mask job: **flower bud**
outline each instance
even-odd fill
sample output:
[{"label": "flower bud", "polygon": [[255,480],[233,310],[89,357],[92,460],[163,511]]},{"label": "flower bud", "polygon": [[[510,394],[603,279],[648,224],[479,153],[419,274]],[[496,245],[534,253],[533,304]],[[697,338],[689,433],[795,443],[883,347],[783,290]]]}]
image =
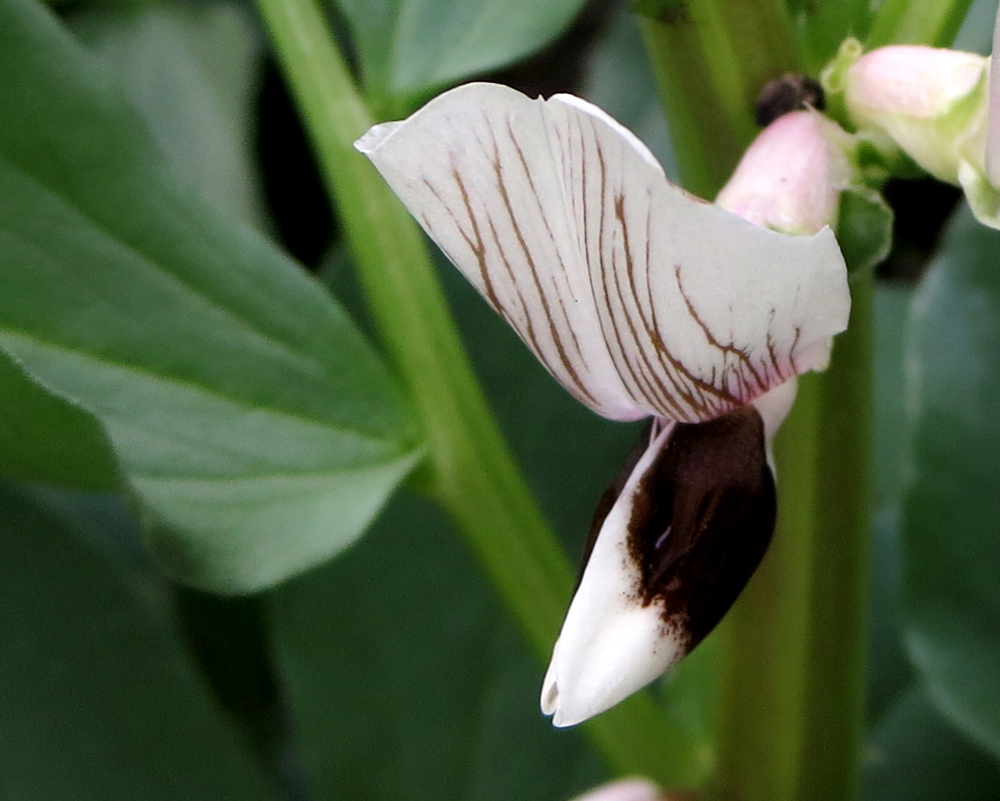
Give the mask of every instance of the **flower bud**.
[{"label": "flower bud", "polygon": [[987,59],[977,54],[920,46],[899,45],[880,48],[859,57],[841,76],[846,107],[857,128],[888,138],[922,168],[938,179],[953,184],[959,184],[959,168],[963,160],[983,172],[987,111]]},{"label": "flower bud", "polygon": [[845,151],[850,137],[829,119],[814,111],[796,111],[779,117],[760,133],[745,153],[730,180],[717,196],[716,203],[758,226],[796,235],[814,234],[827,225],[835,226],[840,194],[851,182],[852,170]]},{"label": "flower bud", "polygon": [[634,777],[606,783],[578,797],[573,801],[661,801],[664,797],[655,784],[644,778]]}]

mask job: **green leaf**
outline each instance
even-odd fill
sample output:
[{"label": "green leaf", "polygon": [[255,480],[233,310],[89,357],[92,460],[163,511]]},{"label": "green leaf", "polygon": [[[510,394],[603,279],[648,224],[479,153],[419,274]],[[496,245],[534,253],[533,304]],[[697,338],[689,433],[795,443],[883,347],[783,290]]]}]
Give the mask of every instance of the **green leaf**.
[{"label": "green leaf", "polygon": [[24,373],[21,367],[0,349],[0,438],[0,473],[7,478],[22,480],[37,480],[89,489],[115,489],[118,485],[117,469],[112,451],[103,430],[98,422],[78,405],[53,395]]},{"label": "green leaf", "polygon": [[367,93],[376,106],[383,106],[388,101],[408,98],[512,62],[539,49],[562,31],[582,8],[583,0],[550,0],[540,3],[529,0],[358,0],[336,0],[351,26],[361,63],[363,82]]},{"label": "green leaf", "polygon": [[605,778],[579,732],[556,732],[537,709],[541,672],[525,650],[445,518],[427,503],[402,492],[364,540],[338,560],[272,592],[272,620],[279,673],[285,682],[312,795],[318,801],[341,799],[376,801],[548,800],[568,797]]},{"label": "green leaf", "polygon": [[192,193],[179,187],[112,78],[66,35],[43,8],[26,0],[0,0],[0,185],[0,342],[34,378],[89,410],[104,425],[126,477],[138,497],[153,550],[184,580],[221,592],[247,591],[270,585],[333,554],[357,537],[413,463],[414,424],[389,374],[348,319],[316,282],[256,233],[216,213]]},{"label": "green leaf", "polygon": [[867,719],[876,721],[895,703],[901,692],[913,682],[913,670],[903,644],[902,558],[901,554],[900,509],[904,475],[905,409],[904,392],[904,343],[910,304],[913,293],[911,286],[876,284],[875,302],[874,381],[874,511],[871,535],[871,583],[870,587]]},{"label": "green leaf", "polygon": [[99,799],[103,801],[208,801],[222,798],[273,799],[277,797],[228,720],[220,714],[200,677],[191,668],[178,635],[147,589],[72,525],[25,492],[0,486],[0,668],[0,796],[15,799]]},{"label": "green leaf", "polygon": [[974,0],[969,7],[958,33],[951,45],[953,49],[990,55],[992,47],[992,37],[997,11],[997,0]]},{"label": "green leaf", "polygon": [[876,510],[899,503],[903,489],[904,475],[905,442],[907,438],[904,364],[909,315],[914,293],[910,285],[877,283],[875,301],[874,393],[875,397],[874,422],[874,482],[873,505]]},{"label": "green leaf", "polygon": [[938,708],[972,738],[1000,757],[1000,577],[1000,496],[995,478],[1000,474],[1000,280],[1000,234],[978,225],[964,209],[951,227],[943,248],[914,299],[907,363],[909,367],[908,408],[912,415],[912,482],[906,497],[903,517],[906,601],[909,620],[908,646]]},{"label": "green leaf", "polygon": [[262,58],[260,37],[248,12],[235,4],[225,2],[196,5],[149,4],[136,8],[90,8],[70,18],[72,30],[113,70],[159,146],[180,178],[198,189],[206,200],[253,223],[263,219],[256,169],[253,160],[254,111]]},{"label": "green leaf", "polygon": [[870,734],[865,750],[866,762],[863,774],[862,801],[940,801],[944,799],[960,799],[964,801],[995,801],[1000,783],[1000,767],[972,745],[939,714],[921,690],[915,686],[900,697],[891,710],[887,712]]}]

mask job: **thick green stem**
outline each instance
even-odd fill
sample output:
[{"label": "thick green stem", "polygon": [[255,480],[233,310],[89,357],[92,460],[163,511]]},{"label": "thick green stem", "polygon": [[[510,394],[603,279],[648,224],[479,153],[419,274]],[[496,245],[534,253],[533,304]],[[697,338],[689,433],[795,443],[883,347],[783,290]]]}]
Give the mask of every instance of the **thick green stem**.
[{"label": "thick green stem", "polygon": [[923,44],[946,48],[953,42],[973,0],[922,0],[918,3],[911,0],[886,0],[879,9],[865,44],[867,49],[896,44]]},{"label": "thick green stem", "polygon": [[[419,229],[366,159],[354,150],[351,143],[371,125],[371,115],[360,98],[314,0],[259,0],[259,6],[317,151],[331,195],[335,198],[372,312],[389,351],[418,409],[428,442],[430,490],[448,510],[525,635],[535,655],[545,660],[557,635],[574,580],[568,561],[537,509],[491,415],[460,342]],[[587,730],[618,771],[650,775],[668,785],[692,785],[699,777],[692,742],[669,724],[644,693],[590,724]]]},{"label": "thick green stem", "polygon": [[[839,337],[828,373],[801,377],[798,399],[776,442],[780,518],[770,553],[720,630],[719,709],[716,785],[721,798],[743,801],[807,801],[856,798],[864,692],[870,418],[871,276],[856,276],[853,283],[854,305],[850,330]],[[735,4],[721,0],[693,0],[682,5],[688,14],[645,21],[646,39],[659,80],[681,172],[688,188],[709,197],[718,190],[754,133],[750,109],[764,81],[798,66],[784,9],[766,1]],[[733,11],[735,6],[754,15],[771,36],[755,38],[752,24]]]},{"label": "thick green stem", "polygon": [[849,330],[839,337],[829,370],[821,376],[817,458],[815,539],[812,547],[810,624],[804,716],[802,765],[799,780],[799,799],[846,799],[858,796],[866,692],[869,588],[873,421],[874,276],[867,271],[852,276],[852,311]]},{"label": "thick green stem", "polygon": [[851,328],[839,337],[828,372],[801,378],[799,396],[775,443],[780,502],[778,527],[768,556],[727,619],[725,634],[729,653],[721,681],[723,697],[718,760],[720,795],[746,801],[843,801],[857,796],[865,688],[871,416],[872,277],[866,274],[853,277]]},{"label": "thick green stem", "polygon": [[710,0],[689,0],[682,2],[655,0],[639,4],[643,33],[668,119],[683,184],[688,190],[705,198],[713,197],[729,177],[740,156],[757,132],[752,107],[764,83],[796,68],[799,62],[787,10],[781,0],[745,0],[739,3]]}]

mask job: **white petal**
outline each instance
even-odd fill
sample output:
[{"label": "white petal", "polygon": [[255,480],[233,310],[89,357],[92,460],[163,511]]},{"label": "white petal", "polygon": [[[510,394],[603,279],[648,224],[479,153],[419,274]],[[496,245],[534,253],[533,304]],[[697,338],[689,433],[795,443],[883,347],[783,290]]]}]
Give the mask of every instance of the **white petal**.
[{"label": "white petal", "polygon": [[619,420],[651,415],[682,421],[710,420],[748,401],[797,373],[826,366],[832,337],[846,326],[849,303],[844,262],[829,229],[810,237],[792,237],[757,228],[729,212],[691,196],[669,183],[650,152],[629,132],[590,103],[565,95],[534,101],[504,86],[472,84],[445,93],[401,124],[378,126],[358,143],[431,236],[568,390],[598,413]]},{"label": "white petal", "polygon": [[377,126],[355,144],[370,159],[431,237],[493,307],[514,328],[552,375],[583,403],[604,416],[621,420],[637,419],[648,414],[625,391],[603,341],[587,271],[578,251],[570,200],[565,197],[560,163],[554,158],[544,104],[498,84],[468,84],[443,94],[403,122]]},{"label": "white petal", "polygon": [[958,181],[963,190],[970,209],[980,223],[995,229],[1000,229],[1000,191],[984,173],[965,160],[959,163],[958,174]]},{"label": "white petal", "polygon": [[607,121],[607,116],[582,101],[561,102],[557,95],[546,108],[561,153],[569,153],[566,196],[585,199],[576,209],[577,229],[588,266],[605,340],[624,383],[636,403],[661,418],[690,422],[708,420],[730,411],[796,374],[826,367],[833,335],[845,329],[850,305],[845,265],[831,230],[825,229],[813,236],[789,236],[757,227],[718,206],[701,201],[668,182],[660,169]]}]

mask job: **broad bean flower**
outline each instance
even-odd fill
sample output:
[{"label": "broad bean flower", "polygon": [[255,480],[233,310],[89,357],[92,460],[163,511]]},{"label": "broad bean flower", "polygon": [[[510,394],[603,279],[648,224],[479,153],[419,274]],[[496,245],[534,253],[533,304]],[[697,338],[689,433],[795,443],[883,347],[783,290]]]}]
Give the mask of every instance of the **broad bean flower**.
[{"label": "broad bean flower", "polygon": [[844,262],[830,228],[846,168],[824,132],[826,122],[810,111],[786,116],[764,132],[719,200],[733,211],[694,197],[668,181],[652,153],[629,131],[596,107],[569,94],[536,101],[504,86],[471,83],[441,95],[404,121],[376,125],[357,143],[432,238],[562,385],[592,411],[617,421],[653,418],[649,432],[598,509],[582,575],[544,679],[541,704],[556,725],[571,725],[601,712],[652,680],[693,648],[721,619],[761,560],[772,535],[777,499],[768,446],[795,397],[795,375],[827,366],[833,336],[846,327],[850,303]]}]

